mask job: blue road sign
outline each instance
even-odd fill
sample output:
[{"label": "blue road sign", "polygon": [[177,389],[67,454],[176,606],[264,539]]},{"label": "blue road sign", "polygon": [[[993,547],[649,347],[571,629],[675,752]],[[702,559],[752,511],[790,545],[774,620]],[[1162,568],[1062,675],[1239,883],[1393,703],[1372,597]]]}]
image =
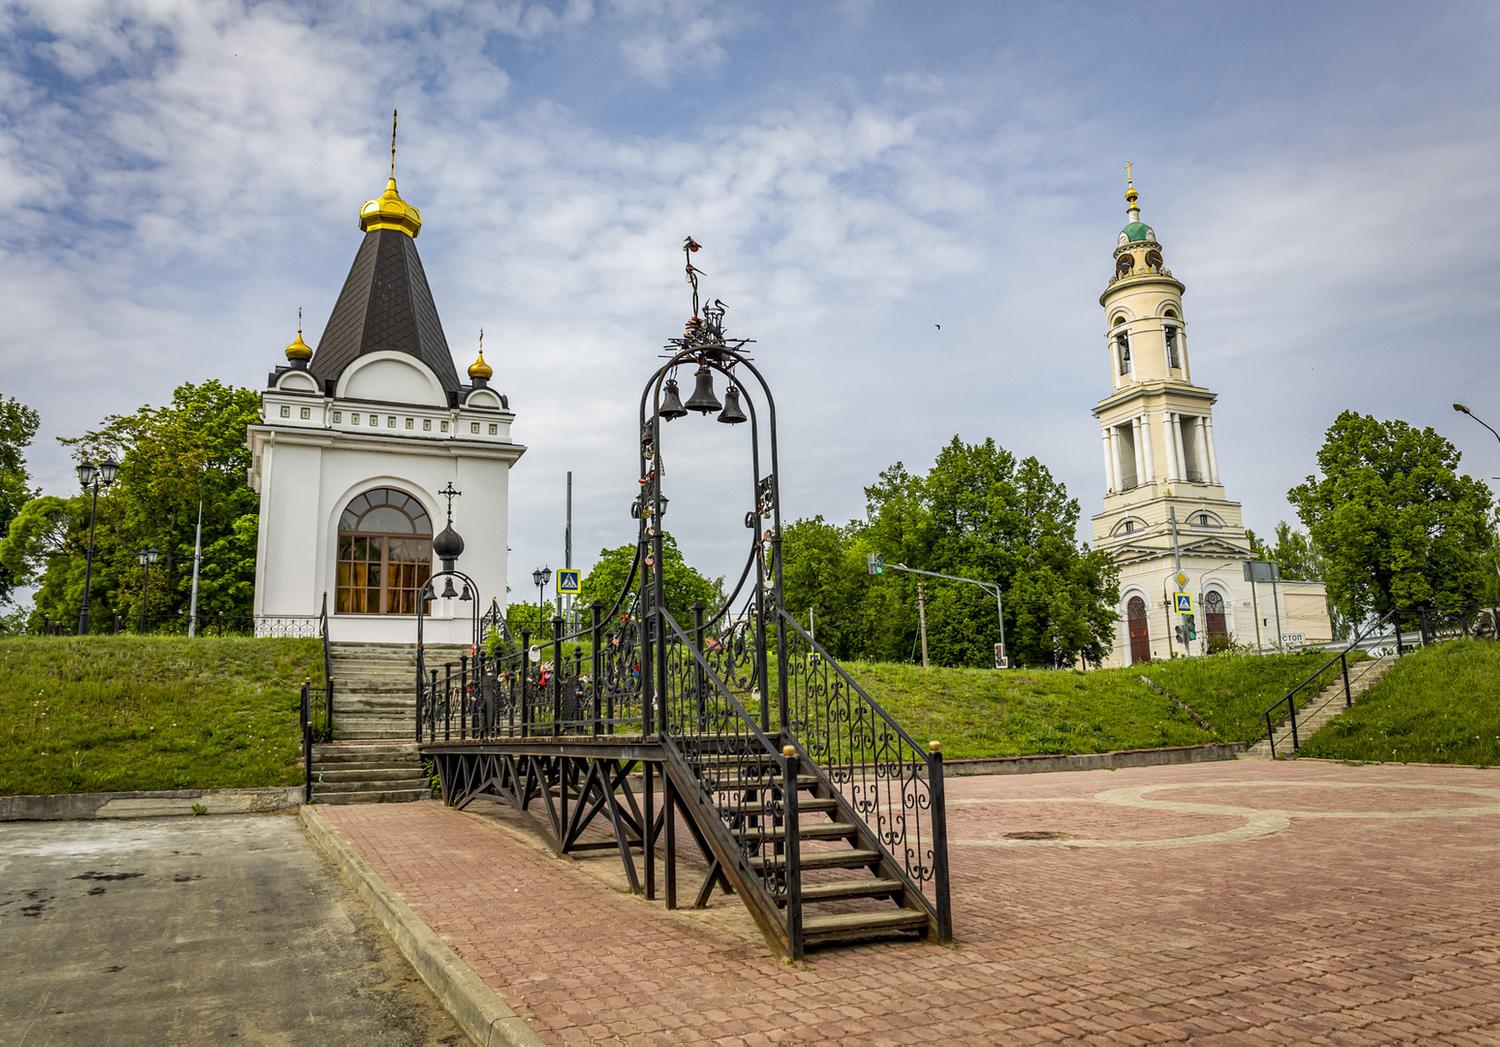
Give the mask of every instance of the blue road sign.
[{"label": "blue road sign", "polygon": [[580,588],[580,571],[576,569],[559,569],[557,573],[557,590],[559,594],[568,595],[578,595]]},{"label": "blue road sign", "polygon": [[1174,594],[1175,611],[1180,615],[1189,615],[1193,614],[1193,603],[1191,593],[1185,592],[1179,592]]}]

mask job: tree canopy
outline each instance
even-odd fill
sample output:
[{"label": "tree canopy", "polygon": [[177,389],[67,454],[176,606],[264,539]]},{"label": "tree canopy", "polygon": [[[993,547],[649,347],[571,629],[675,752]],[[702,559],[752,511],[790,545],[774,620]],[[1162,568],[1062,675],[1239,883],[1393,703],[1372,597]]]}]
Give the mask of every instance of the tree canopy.
[{"label": "tree canopy", "polygon": [[[662,535],[663,551],[663,580],[667,610],[686,630],[693,620],[693,604],[701,601],[710,614],[723,602],[723,578],[711,580],[687,564],[673,535],[665,531]],[[594,600],[602,603],[605,614],[610,611],[627,583],[637,547],[635,542],[609,549],[602,549],[593,567],[582,580],[576,602],[587,608]],[[628,595],[622,607],[628,607],[631,601]]]},{"label": "tree canopy", "polygon": [[[147,620],[169,628],[185,627],[190,595],[194,538],[200,494],[203,507],[203,548],[199,602],[200,622],[248,617],[252,612],[259,501],[245,482],[250,463],[245,429],[258,419],[259,397],[255,392],[211,380],[177,387],[169,405],[142,407],[132,414],[108,416],[98,428],[62,441],[80,461],[112,457],[120,463],[115,484],[99,494],[90,619],[96,629],[106,629],[115,613],[136,620],[144,598]],[[33,627],[44,620],[75,622],[81,609],[89,522],[89,497],[35,497],[21,508],[0,546],[0,564],[40,584],[32,616]],[[161,557],[150,573],[150,591],[143,594],[143,572],[137,554],[146,547],[157,547]]]},{"label": "tree canopy", "polygon": [[[815,613],[819,638],[836,656],[908,661],[916,644],[916,577],[895,571],[871,577],[864,560],[873,551],[891,563],[999,584],[1004,595],[1006,640],[1012,661],[1025,665],[1071,664],[1078,656],[1101,660],[1110,641],[1118,593],[1115,567],[1108,554],[1088,549],[1075,540],[1080,505],[1034,456],[1020,460],[990,439],[968,445],[955,436],[939,453],[931,471],[918,477],[899,462],[884,470],[866,490],[866,518],[838,528],[819,517],[797,521],[783,530],[785,605],[801,618],[810,607]],[[990,665],[1000,629],[994,597],[978,586],[925,579],[929,654],[938,665]]]},{"label": "tree canopy", "polygon": [[1492,495],[1484,483],[1458,472],[1460,456],[1451,443],[1434,430],[1346,411],[1334,421],[1318,454],[1319,474],[1310,475],[1288,493],[1315,547],[1323,552],[1323,578],[1335,607],[1350,618],[1427,605],[1453,610],[1479,600],[1485,593],[1487,556],[1495,543]]},{"label": "tree canopy", "polygon": [[[0,539],[4,538],[25,504],[34,496],[25,459],[25,450],[33,440],[39,425],[39,416],[35,410],[10,397],[0,396]],[[11,566],[0,562],[0,608],[12,601],[12,589],[19,584],[26,584],[26,580],[16,574]]]}]

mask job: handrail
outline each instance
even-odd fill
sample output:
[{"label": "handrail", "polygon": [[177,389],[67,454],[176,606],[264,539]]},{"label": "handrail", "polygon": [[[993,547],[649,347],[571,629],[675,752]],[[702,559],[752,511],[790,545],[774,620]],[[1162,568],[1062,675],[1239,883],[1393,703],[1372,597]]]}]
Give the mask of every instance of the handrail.
[{"label": "handrail", "polygon": [[[1358,648],[1361,643],[1390,622],[1394,621],[1400,612],[1394,608],[1370,623],[1345,647],[1320,666],[1309,676],[1264,710],[1261,717],[1267,725],[1268,739],[1273,759],[1276,754],[1275,721],[1271,716],[1283,705],[1287,705],[1294,753],[1301,748],[1296,717],[1296,695],[1315,681],[1321,679],[1324,673],[1336,663],[1342,663],[1346,702],[1352,701],[1349,685],[1347,666],[1347,656]],[[1396,630],[1399,648],[1400,626],[1396,621]]]},{"label": "handrail", "polygon": [[1467,615],[1491,616],[1491,629],[1500,637],[1500,608],[1474,604],[1457,611],[1440,611],[1429,606],[1390,610],[1369,624],[1346,646],[1262,713],[1272,757],[1276,755],[1276,720],[1272,717],[1281,706],[1286,705],[1293,752],[1301,751],[1295,696],[1318,679],[1336,663],[1340,663],[1346,708],[1351,705],[1353,697],[1348,667],[1348,656],[1389,623],[1393,625],[1398,658],[1405,653],[1400,620],[1403,615],[1418,615],[1419,645],[1429,645],[1437,641],[1439,634],[1433,623],[1435,616],[1440,620],[1458,618],[1462,635],[1470,635],[1471,623]]},{"label": "handrail", "polygon": [[310,704],[311,680],[306,679],[300,690],[300,714],[304,770],[304,803],[311,803],[313,791]]},{"label": "handrail", "polygon": [[322,647],[325,677],[325,728],[327,740],[331,741],[333,737],[334,721],[334,683],[332,671],[331,640],[329,633],[328,606],[328,594],[325,589],[322,598],[322,604],[319,619],[319,633],[322,640]]}]

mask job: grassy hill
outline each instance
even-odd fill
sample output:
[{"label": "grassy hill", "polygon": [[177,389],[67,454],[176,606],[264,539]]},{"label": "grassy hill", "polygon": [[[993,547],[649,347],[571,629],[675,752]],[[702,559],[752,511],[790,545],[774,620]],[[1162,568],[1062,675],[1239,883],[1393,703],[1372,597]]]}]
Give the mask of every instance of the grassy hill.
[{"label": "grassy hill", "polygon": [[[1261,736],[1260,712],[1327,661],[1325,652],[1257,657],[1230,654],[1090,672],[1041,670],[929,669],[890,663],[851,663],[845,667],[916,739],[941,739],[945,758],[1093,752],[1224,741],[1253,742]],[[1171,701],[1141,682],[1142,675],[1198,712],[1214,729],[1206,731]]]},{"label": "grassy hill", "polygon": [[1415,651],[1400,660],[1350,709],[1318,731],[1301,749],[1302,756],[1349,760],[1500,765],[1500,642],[1473,639],[1458,640]]},{"label": "grassy hill", "polygon": [[[0,794],[277,785],[299,782],[298,693],[304,677],[322,684],[320,641],[123,636],[119,637],[0,639]],[[1318,667],[1325,654],[1257,657],[1230,655],[1092,672],[1030,670],[930,669],[887,663],[850,664],[849,670],[918,740],[941,739],[947,758],[1095,752],[1221,741],[1252,741],[1260,736],[1259,712]],[[1192,708],[1212,726],[1206,731],[1167,697],[1141,682],[1142,675]]]},{"label": "grassy hill", "polygon": [[188,638],[115,636],[82,639],[31,637],[0,639],[0,794],[290,785],[300,781],[299,686],[310,676],[317,685],[322,679],[321,645],[317,639]]}]

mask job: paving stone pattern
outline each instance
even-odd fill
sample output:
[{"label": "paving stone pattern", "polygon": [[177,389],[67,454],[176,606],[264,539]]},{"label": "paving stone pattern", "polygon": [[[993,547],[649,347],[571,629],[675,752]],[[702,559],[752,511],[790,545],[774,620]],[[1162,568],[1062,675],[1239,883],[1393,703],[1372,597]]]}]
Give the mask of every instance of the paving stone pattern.
[{"label": "paving stone pattern", "polygon": [[523,834],[517,815],[488,819],[430,803],[324,808],[319,812],[548,1042],[881,1043],[1141,1043],[1191,1039],[1196,1043],[1500,1043],[1500,772],[1450,768],[1241,761],[1115,771],[954,779],[949,784],[956,946],[899,943],[817,952],[795,967],[772,960],[735,898],[717,896],[707,912],[666,913],[661,906],[610,888],[620,866],[608,858],[556,859]]}]

